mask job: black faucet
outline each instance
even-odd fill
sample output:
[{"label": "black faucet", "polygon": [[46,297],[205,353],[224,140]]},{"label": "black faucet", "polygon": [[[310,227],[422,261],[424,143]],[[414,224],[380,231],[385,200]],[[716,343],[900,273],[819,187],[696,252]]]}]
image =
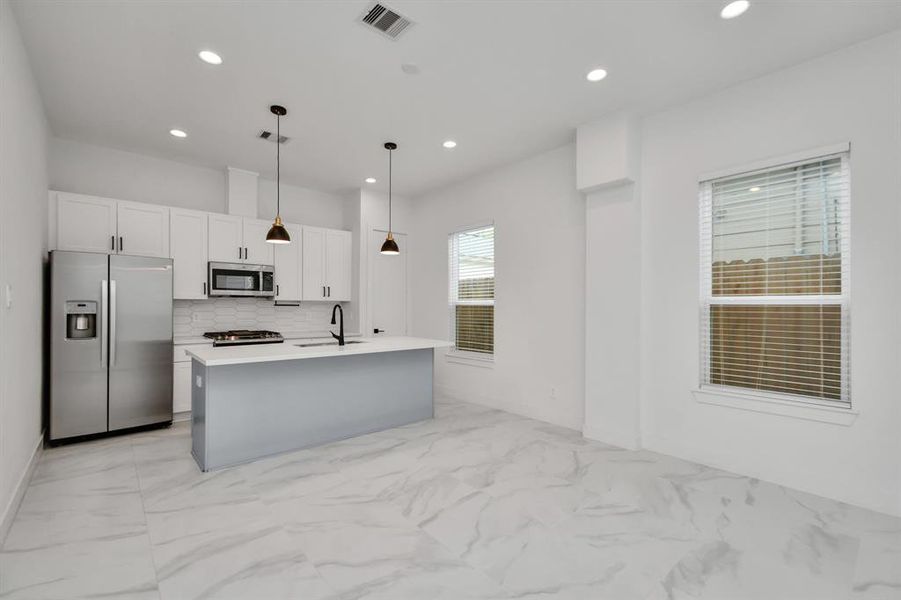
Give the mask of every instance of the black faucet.
[{"label": "black faucet", "polygon": [[344,324],[343,309],[340,304],[335,304],[332,311],[331,322],[332,326],[336,324],[336,309],[340,314],[340,319],[339,334],[335,334],[334,332],[330,332],[332,336],[337,340],[339,346],[345,346],[344,329]]}]

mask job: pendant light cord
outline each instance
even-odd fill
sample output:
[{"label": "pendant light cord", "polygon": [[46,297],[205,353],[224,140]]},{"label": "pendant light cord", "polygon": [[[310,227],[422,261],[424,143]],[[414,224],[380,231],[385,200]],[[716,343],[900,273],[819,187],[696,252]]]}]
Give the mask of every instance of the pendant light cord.
[{"label": "pendant light cord", "polygon": [[392,233],[392,182],[393,178],[392,169],[393,162],[392,160],[393,154],[393,150],[389,150],[389,234]]},{"label": "pendant light cord", "polygon": [[276,140],[277,150],[277,217],[280,217],[280,115],[277,114],[277,136]]}]

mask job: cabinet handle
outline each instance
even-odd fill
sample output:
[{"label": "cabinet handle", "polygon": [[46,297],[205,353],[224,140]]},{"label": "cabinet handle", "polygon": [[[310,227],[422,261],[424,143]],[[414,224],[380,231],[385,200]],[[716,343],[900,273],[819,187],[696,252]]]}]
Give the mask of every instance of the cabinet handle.
[{"label": "cabinet handle", "polygon": [[327,286],[327,296],[330,297],[330,286]]},{"label": "cabinet handle", "polygon": [[119,238],[119,251],[122,252],[124,247],[123,241],[123,237],[121,235]]},{"label": "cabinet handle", "polygon": [[326,297],[326,288],[324,285],[322,288],[322,297]]},{"label": "cabinet handle", "polygon": [[276,296],[279,296],[279,289],[280,289],[278,284],[276,284]]},{"label": "cabinet handle", "polygon": [[239,245],[238,250],[239,250],[238,255],[239,260],[242,259],[242,249]]},{"label": "cabinet handle", "polygon": [[246,260],[248,257],[248,251],[247,247],[244,247],[244,259]]},{"label": "cabinet handle", "polygon": [[111,250],[114,251],[116,250],[115,235],[112,235],[111,238]]},{"label": "cabinet handle", "polygon": [[206,295],[207,293],[207,283],[205,282],[203,282],[203,294]]}]

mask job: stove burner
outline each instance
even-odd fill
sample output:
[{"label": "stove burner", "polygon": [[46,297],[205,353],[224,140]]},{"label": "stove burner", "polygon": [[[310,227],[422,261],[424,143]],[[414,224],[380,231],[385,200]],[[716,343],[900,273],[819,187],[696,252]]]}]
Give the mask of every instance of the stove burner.
[{"label": "stove burner", "polygon": [[279,332],[263,330],[231,330],[220,332],[205,332],[203,336],[214,340],[213,346],[230,345],[238,345],[268,343],[282,343],[284,339]]}]

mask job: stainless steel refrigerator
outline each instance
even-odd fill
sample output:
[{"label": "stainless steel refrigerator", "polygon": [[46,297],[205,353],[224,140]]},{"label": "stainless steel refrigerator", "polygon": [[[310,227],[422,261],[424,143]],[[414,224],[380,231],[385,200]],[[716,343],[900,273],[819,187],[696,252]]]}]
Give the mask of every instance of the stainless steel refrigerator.
[{"label": "stainless steel refrigerator", "polygon": [[172,259],[60,251],[51,254],[51,373],[49,438],[56,440],[172,421]]}]

